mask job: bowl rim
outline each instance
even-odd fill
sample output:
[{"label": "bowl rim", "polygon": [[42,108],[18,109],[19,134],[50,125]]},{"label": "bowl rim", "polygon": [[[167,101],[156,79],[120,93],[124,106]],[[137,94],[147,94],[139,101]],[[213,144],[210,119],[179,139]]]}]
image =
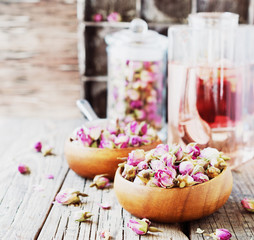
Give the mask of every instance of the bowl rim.
[{"label": "bowl rim", "polygon": [[72,138],[69,136],[66,142],[68,144],[72,144],[72,146],[75,146],[80,148],[81,149],[89,151],[114,151],[118,152],[125,151],[130,151],[140,149],[142,149],[144,146],[145,148],[151,145],[156,145],[155,148],[158,145],[163,143],[159,138],[155,141],[149,144],[145,144],[137,147],[118,148],[112,148],[114,149],[106,148],[98,148],[88,147],[83,146],[80,144],[74,144],[76,143],[75,139],[74,141],[69,140]]},{"label": "bowl rim", "polygon": [[[118,177],[120,177],[121,181],[124,181],[124,183],[129,184],[130,187],[133,186],[137,188],[144,189],[146,189],[156,191],[170,191],[168,190],[175,191],[181,191],[179,190],[185,191],[183,190],[187,191],[186,189],[201,187],[205,185],[205,184],[212,183],[212,182],[217,180],[226,174],[227,171],[231,172],[230,168],[228,166],[224,168],[219,175],[209,180],[209,181],[182,188],[176,187],[171,188],[153,187],[144,185],[134,184],[134,182],[132,182],[126,179],[121,175],[120,171],[124,170],[121,168],[123,167],[118,167],[115,173],[115,179]],[[114,181],[115,183],[115,180]]]}]

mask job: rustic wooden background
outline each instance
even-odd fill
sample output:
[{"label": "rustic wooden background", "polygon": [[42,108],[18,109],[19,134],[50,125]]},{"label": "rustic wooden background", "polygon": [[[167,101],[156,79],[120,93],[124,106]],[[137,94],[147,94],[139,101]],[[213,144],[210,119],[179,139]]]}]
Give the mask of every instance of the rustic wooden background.
[{"label": "rustic wooden background", "polygon": [[70,118],[79,116],[79,112],[75,105],[75,100],[79,98],[81,86],[79,76],[77,54],[77,33],[76,0],[43,0],[39,1],[33,0],[22,0],[17,1],[13,0],[3,1],[0,0],[0,116],[33,116],[59,118]]}]

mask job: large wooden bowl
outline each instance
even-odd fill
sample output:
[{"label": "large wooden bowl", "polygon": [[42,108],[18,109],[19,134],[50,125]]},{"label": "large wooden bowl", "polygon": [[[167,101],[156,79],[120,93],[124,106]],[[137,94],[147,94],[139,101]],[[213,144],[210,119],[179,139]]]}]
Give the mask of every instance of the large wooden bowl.
[{"label": "large wooden bowl", "polygon": [[180,189],[181,188],[176,188],[168,189],[138,185],[123,178],[120,173],[120,168],[118,168],[115,175],[114,185],[114,189],[119,202],[123,208],[138,218],[147,218],[150,220],[158,222],[171,223],[188,221],[201,218],[211,214],[220,208],[228,199],[232,190],[233,181],[231,172],[229,168],[227,168],[218,176],[204,183]]}]

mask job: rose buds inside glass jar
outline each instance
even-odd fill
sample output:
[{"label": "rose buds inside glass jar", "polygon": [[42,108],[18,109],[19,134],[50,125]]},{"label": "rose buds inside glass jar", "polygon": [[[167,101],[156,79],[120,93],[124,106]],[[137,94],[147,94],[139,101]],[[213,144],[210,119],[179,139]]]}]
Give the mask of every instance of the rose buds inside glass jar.
[{"label": "rose buds inside glass jar", "polygon": [[158,130],[162,128],[164,120],[165,101],[164,103],[165,89],[164,83],[165,75],[167,43],[167,38],[154,31],[149,30],[146,22],[140,19],[134,19],[130,24],[130,28],[106,36],[105,40],[108,45],[107,49],[108,57],[108,91],[107,116],[114,119],[119,119],[128,122],[134,120],[141,121],[145,121]]}]

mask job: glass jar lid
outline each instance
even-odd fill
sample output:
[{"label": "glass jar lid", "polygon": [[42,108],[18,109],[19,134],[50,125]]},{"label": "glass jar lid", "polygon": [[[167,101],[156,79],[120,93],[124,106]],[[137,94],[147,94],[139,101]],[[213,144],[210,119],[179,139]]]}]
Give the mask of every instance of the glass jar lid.
[{"label": "glass jar lid", "polygon": [[108,45],[125,45],[136,47],[134,46],[142,47],[140,46],[151,47],[155,47],[166,48],[167,46],[167,37],[157,33],[156,31],[148,30],[148,26],[146,22],[141,19],[137,18],[131,21],[129,29],[126,29],[110,34],[105,37],[105,40]]}]

